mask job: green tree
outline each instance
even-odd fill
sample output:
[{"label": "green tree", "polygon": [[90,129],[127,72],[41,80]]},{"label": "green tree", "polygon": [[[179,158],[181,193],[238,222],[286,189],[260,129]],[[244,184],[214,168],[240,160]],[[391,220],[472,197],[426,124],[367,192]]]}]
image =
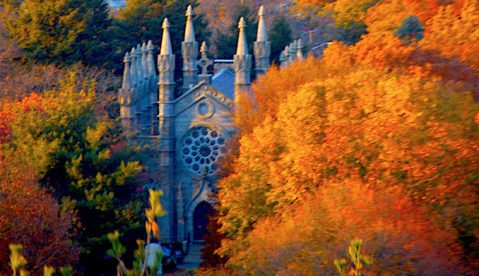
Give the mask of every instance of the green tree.
[{"label": "green tree", "polygon": [[253,13],[247,5],[241,5],[237,12],[233,15],[233,24],[229,28],[229,32],[224,34],[220,34],[215,42],[217,46],[217,58],[233,58],[236,52],[239,32],[238,25],[240,18],[243,16],[246,24],[246,36],[248,44],[248,51],[251,55],[253,52],[253,43],[256,37],[257,23],[255,14]]},{"label": "green tree", "polygon": [[[160,41],[162,36],[162,23],[165,18],[168,18],[170,25],[170,34],[174,52],[177,57],[181,57],[181,43],[184,38],[184,33],[186,22],[186,18],[185,13],[188,5],[192,5],[194,11],[199,4],[196,0],[127,0],[124,8],[120,10],[118,15],[113,22],[113,32],[117,49],[115,59],[118,68],[122,68],[122,58],[124,53],[141,42],[151,40],[156,45],[160,45]],[[203,40],[208,42],[209,32],[203,14],[195,14],[193,21],[196,39],[200,44]],[[182,68],[181,64],[182,58],[176,58],[176,74],[180,77]]]},{"label": "green tree", "polygon": [[5,146],[11,148],[20,161],[31,165],[35,168],[41,185],[51,190],[64,209],[76,209],[78,216],[78,232],[77,239],[81,245],[80,264],[88,275],[96,275],[110,268],[103,259],[109,243],[105,234],[119,228],[125,235],[134,237],[141,228],[140,224],[142,207],[141,178],[138,177],[141,169],[137,154],[122,138],[117,126],[94,104],[98,100],[94,92],[94,85],[79,86],[73,73],[57,90],[46,92],[41,96],[34,93],[15,105],[12,121],[7,124],[10,129],[5,131],[10,140]]},{"label": "green tree", "polygon": [[271,33],[270,37],[271,43],[271,58],[273,62],[279,64],[279,58],[280,54],[283,50],[292,40],[292,35],[288,20],[285,16],[281,14],[274,18],[271,28]]},{"label": "green tree", "polygon": [[338,27],[337,31],[339,35],[338,39],[337,40],[342,42],[346,44],[347,45],[352,45],[360,41],[361,37],[363,34],[367,34],[367,25],[360,21],[350,21],[347,25],[343,25]]},{"label": "green tree", "polygon": [[423,28],[421,23],[418,17],[416,16],[409,16],[405,18],[404,18],[402,22],[401,26],[398,27],[395,32],[395,36],[399,38],[407,45],[411,44],[412,43],[416,43],[423,38],[425,29]]},{"label": "green tree", "polygon": [[108,16],[108,5],[102,0],[61,0],[57,1],[51,0],[26,0],[20,3],[16,1],[4,1],[4,13],[10,13],[5,18],[6,28],[12,38],[24,52],[28,58],[45,63],[53,63],[63,65],[68,65],[79,62],[89,65],[103,65],[109,62],[111,42],[108,35],[108,30],[110,23]]}]

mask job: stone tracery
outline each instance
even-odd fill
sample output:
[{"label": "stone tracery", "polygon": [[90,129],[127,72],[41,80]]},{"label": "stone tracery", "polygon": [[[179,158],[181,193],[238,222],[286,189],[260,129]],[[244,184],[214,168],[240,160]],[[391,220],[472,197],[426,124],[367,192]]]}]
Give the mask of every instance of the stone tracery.
[{"label": "stone tracery", "polygon": [[200,174],[206,169],[206,175],[211,175],[216,172],[218,160],[225,154],[225,142],[226,140],[224,136],[216,130],[203,126],[192,128],[184,137],[181,144],[181,157],[184,164],[190,171],[196,174]]}]

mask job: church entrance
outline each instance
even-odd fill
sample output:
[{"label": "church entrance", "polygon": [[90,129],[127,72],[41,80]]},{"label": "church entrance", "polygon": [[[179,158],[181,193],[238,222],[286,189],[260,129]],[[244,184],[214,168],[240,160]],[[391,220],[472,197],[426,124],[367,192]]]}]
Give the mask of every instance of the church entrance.
[{"label": "church entrance", "polygon": [[205,201],[201,201],[196,207],[193,214],[193,239],[196,240],[203,240],[205,235],[208,233],[207,228],[207,227],[209,220],[208,218],[210,214],[212,214],[213,210],[212,206],[207,202]]}]

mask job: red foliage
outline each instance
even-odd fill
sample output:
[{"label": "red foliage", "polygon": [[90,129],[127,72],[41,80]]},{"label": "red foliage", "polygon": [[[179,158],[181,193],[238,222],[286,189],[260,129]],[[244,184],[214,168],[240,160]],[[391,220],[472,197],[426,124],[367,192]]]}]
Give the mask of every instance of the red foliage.
[{"label": "red foliage", "polygon": [[27,268],[35,275],[41,273],[44,265],[60,266],[77,264],[79,254],[79,247],[69,239],[72,234],[72,219],[75,215],[70,211],[60,209],[56,201],[48,194],[46,190],[39,187],[35,180],[35,176],[30,169],[14,161],[3,153],[0,157],[0,274],[6,274],[11,273],[8,260],[10,253],[8,245],[12,243],[22,244],[24,248],[24,254],[28,262]]}]

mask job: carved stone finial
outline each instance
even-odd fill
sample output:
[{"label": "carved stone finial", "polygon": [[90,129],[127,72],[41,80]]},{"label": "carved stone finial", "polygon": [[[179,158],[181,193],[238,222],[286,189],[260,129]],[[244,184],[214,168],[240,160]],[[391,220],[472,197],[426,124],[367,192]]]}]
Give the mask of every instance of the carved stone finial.
[{"label": "carved stone finial", "polygon": [[154,50],[154,46],[151,40],[149,40],[147,44],[147,50],[149,51],[153,51]]},{"label": "carved stone finial", "polygon": [[186,14],[184,14],[188,17],[192,17],[194,15],[193,12],[192,7],[190,4],[187,8]]},{"label": "carved stone finial", "polygon": [[207,42],[203,41],[200,48],[200,53],[201,51],[202,56],[206,56],[207,52],[207,48],[206,43]]},{"label": "carved stone finial", "polygon": [[129,67],[130,58],[128,50],[126,53],[125,51],[125,55],[123,61],[125,64],[125,66]]},{"label": "carved stone finial", "polygon": [[203,42],[200,49],[201,53],[201,58],[198,62],[198,64],[201,68],[201,74],[203,75],[207,75],[207,68],[213,64],[213,63],[207,56],[207,47],[205,42]]}]

